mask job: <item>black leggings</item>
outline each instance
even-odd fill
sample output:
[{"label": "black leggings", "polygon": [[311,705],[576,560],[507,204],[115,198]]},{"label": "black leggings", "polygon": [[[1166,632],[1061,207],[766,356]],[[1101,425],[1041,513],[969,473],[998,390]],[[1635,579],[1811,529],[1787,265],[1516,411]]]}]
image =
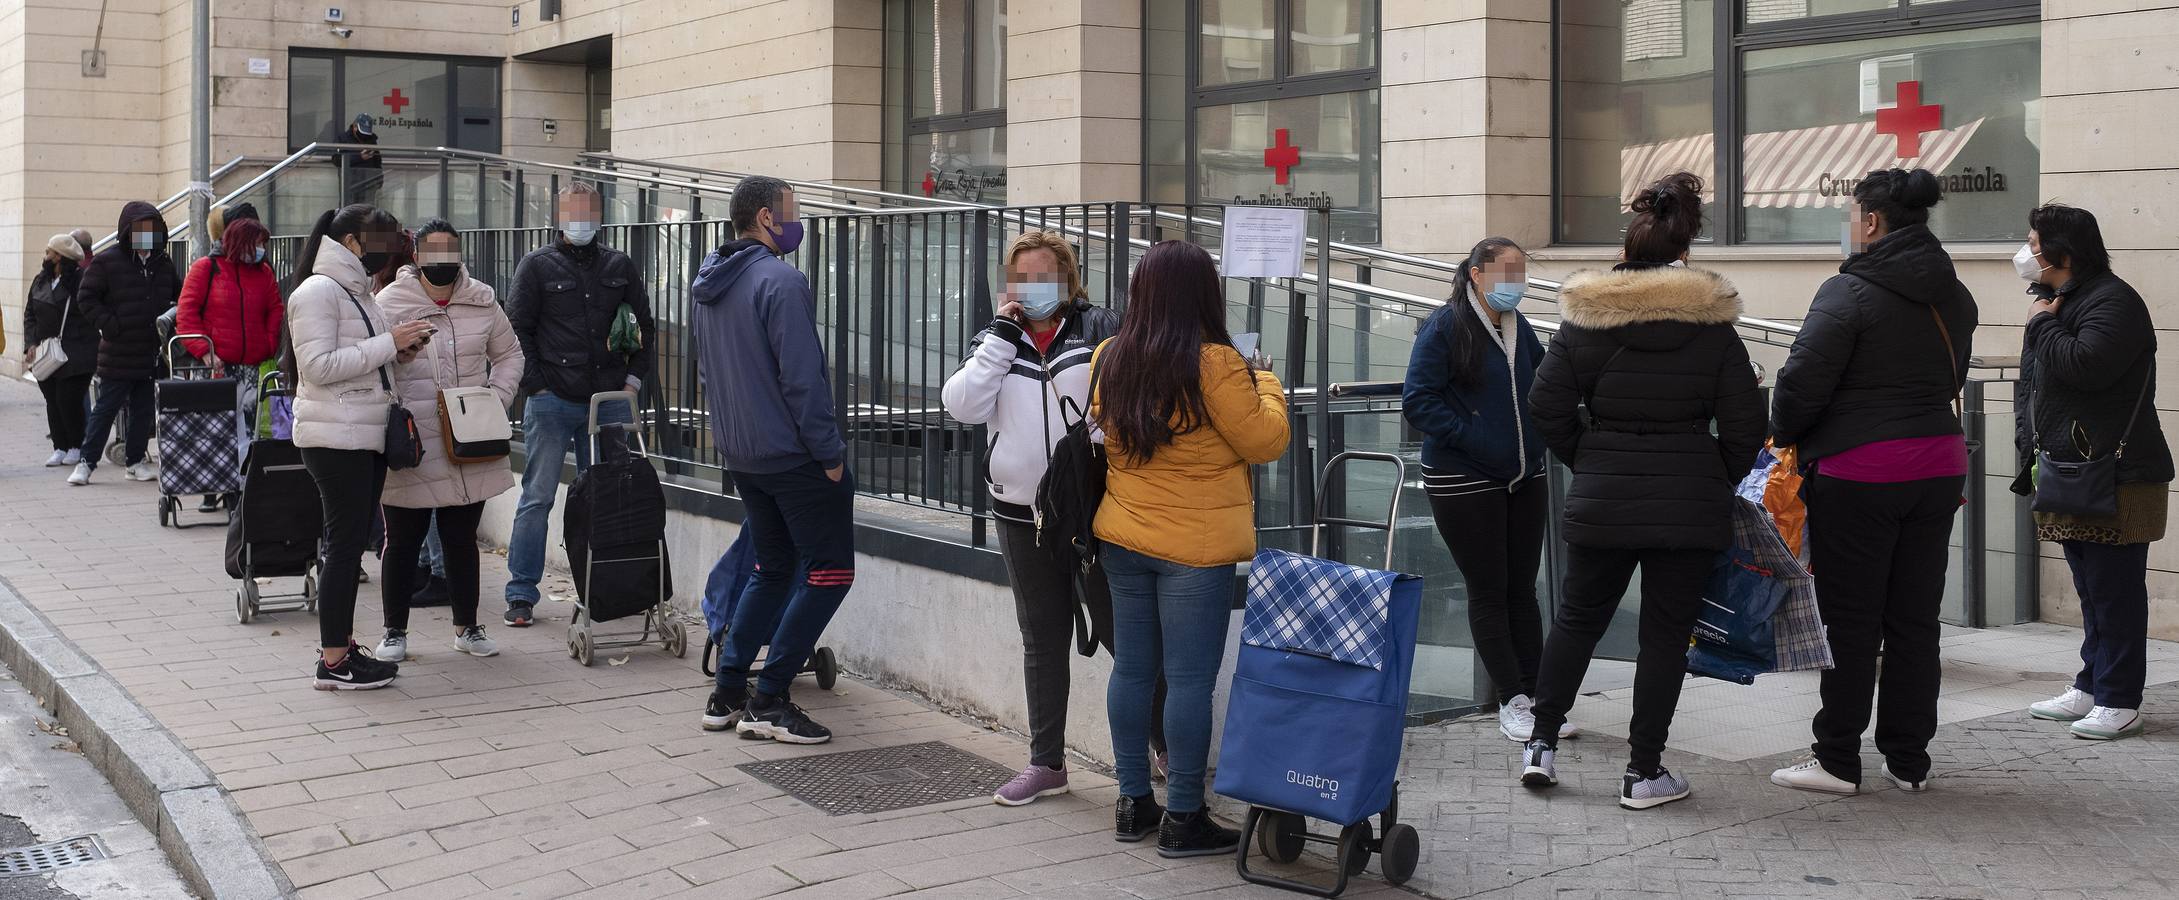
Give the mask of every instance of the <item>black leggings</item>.
[{"label": "black leggings", "polygon": [[459,629],[477,624],[480,573],[476,534],[484,508],[483,500],[469,505],[418,509],[384,505],[385,551],[382,561],[381,583],[384,623],[387,630],[408,630],[411,599],[420,586],[415,583],[421,550],[436,515],[441,537],[454,624]]},{"label": "black leggings", "polygon": [[49,440],[55,451],[79,450],[83,445],[88,412],[86,402],[92,378],[90,373],[66,378],[42,380],[38,384],[45,401],[49,432]]},{"label": "black leggings", "polygon": [[321,648],[346,648],[353,632],[354,612],[362,556],[370,533],[386,475],[384,456],[375,451],[302,448],[300,452],[304,465],[316,484],[321,500],[323,527],[318,593]]},{"label": "black leggings", "polygon": [[1543,629],[1536,589],[1549,513],[1548,488],[1543,477],[1528,478],[1510,493],[1504,484],[1433,470],[1425,470],[1429,499],[1438,529],[1465,582],[1473,647],[1494,685],[1495,699],[1502,704],[1521,694],[1533,699],[1543,643]]},{"label": "black leggings", "polygon": [[1684,680],[1690,637],[1704,601],[1702,596],[1719,551],[1710,550],[1608,549],[1568,545],[1566,577],[1553,629],[1546,644],[1536,695],[1534,736],[1556,748],[1559,733],[1587,671],[1596,646],[1608,629],[1638,567],[1641,575],[1638,651],[1629,735],[1630,768],[1652,778],[1658,770]]}]

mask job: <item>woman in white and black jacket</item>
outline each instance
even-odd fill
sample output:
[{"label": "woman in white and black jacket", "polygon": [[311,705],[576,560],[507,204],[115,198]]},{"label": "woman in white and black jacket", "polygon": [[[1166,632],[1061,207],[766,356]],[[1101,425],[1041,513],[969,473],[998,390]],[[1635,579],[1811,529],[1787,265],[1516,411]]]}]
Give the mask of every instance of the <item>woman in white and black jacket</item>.
[{"label": "woman in white and black jacket", "polygon": [[1083,576],[1072,547],[1062,544],[1039,545],[1034,523],[1034,501],[1055,444],[1085,414],[1090,394],[1093,350],[1119,330],[1120,316],[1087,302],[1074,247],[1056,231],[1030,231],[1017,238],[1008,249],[1002,300],[996,319],[974,337],[968,358],[944,385],[943,402],[950,416],[961,422],[988,426],[987,461],[994,516],[1017,607],[1023,641],[1031,749],[1030,765],[994,795],[1000,805],[1020,805],[1067,790],[1064,738],[1070,682],[1069,638],[1075,628],[1077,603],[1088,607],[1096,642],[1110,649],[1111,605],[1100,569]]}]

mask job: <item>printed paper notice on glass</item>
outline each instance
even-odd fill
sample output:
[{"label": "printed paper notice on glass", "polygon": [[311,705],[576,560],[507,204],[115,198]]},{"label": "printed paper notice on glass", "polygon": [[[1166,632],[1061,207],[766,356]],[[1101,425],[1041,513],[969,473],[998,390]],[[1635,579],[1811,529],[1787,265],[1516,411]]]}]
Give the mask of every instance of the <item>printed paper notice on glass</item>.
[{"label": "printed paper notice on glass", "polygon": [[1222,251],[1222,273],[1228,277],[1299,277],[1307,232],[1307,210],[1300,208],[1256,206],[1228,206],[1225,211]]}]

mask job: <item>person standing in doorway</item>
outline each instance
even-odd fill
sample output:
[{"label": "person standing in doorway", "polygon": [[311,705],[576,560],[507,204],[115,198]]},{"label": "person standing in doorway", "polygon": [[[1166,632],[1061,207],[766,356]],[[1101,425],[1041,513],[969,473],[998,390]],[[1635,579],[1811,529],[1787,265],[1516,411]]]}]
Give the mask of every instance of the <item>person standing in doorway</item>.
[{"label": "person standing in doorway", "polygon": [[379,142],[371,114],[365,113],[357,115],[339,139],[343,143],[359,145],[357,149],[341,150],[340,155],[346,160],[350,203],[367,203],[375,199],[383,183],[383,161],[380,153],[375,147]]},{"label": "person standing in doorway", "polygon": [[[2016,441],[2025,467],[2044,454],[2055,462],[2077,462],[2117,454],[2115,514],[2095,517],[2035,512],[2038,540],[2056,542],[2063,550],[2080,599],[2083,622],[2082,669],[2066,692],[2029,708],[2035,718],[2069,723],[2074,737],[2106,741],[2139,734],[2145,726],[2140,710],[2146,675],[2149,545],[2165,535],[2174,464],[2155,401],[2157,332],[2143,298],[2114,272],[2095,216],[2087,210],[2052,204],[2030,212],[2028,243],[2015,256],[2015,267],[2036,298],[2025,331],[2022,383],[2029,401],[2016,406]],[[2016,490],[2032,493],[2033,471]]]},{"label": "person standing in doorway", "polygon": [[1949,557],[1948,545],[1968,469],[1968,452],[1957,407],[1978,320],[1977,306],[1927,222],[1942,193],[1937,177],[1924,169],[1871,171],[1853,189],[1846,234],[1851,255],[1819,289],[1775,385],[1771,437],[1778,447],[1793,447],[1805,472],[1811,571],[1835,666],[1821,673],[1822,707],[1813,719],[1811,755],[1771,774],[1779,786],[1834,794],[1855,794],[1862,777],[1861,742],[1875,704],[1875,737],[1885,777],[1909,793],[1924,790],[1930,769],[1928,746],[1938,724],[1940,609]]},{"label": "person standing in doorway", "polygon": [[32,281],[22,317],[24,370],[29,370],[43,341],[58,336],[67,362],[37,383],[44,398],[52,453],[45,462],[46,467],[74,466],[82,460],[87,395],[96,364],[99,332],[91,317],[78,308],[76,298],[82,277],[83,248],[70,234],[54,235],[47,244],[40,273]]},{"label": "person standing in doorway", "polygon": [[1691,243],[1702,228],[1702,180],[1684,171],[1658,181],[1637,194],[1619,265],[1612,272],[1575,272],[1560,291],[1563,323],[1538,371],[1530,397],[1535,420],[1550,449],[1574,472],[1562,520],[1568,567],[1554,628],[1546,640],[1536,688],[1534,735],[1521,752],[1521,781],[1532,788],[1554,786],[1557,738],[1594,654],[1637,568],[1641,571],[1639,646],[1629,738],[1631,756],[1620,787],[1619,805],[1640,810],[1686,798],[1690,787],[1660,761],[1684,678],[1690,638],[1717,555],[1731,544],[1733,488],[1751,467],[1764,437],[1764,409],[1754,370],[1734,326],[1743,308],[1737,290],[1721,276],[1685,267]]},{"label": "person standing in doorway", "polygon": [[[987,452],[992,507],[1022,635],[1031,745],[1029,766],[993,795],[999,805],[1021,805],[1069,790],[1065,761],[1065,729],[1070,688],[1070,636],[1087,608],[1085,641],[1111,648],[1112,614],[1109,590],[1101,566],[1084,567],[1073,547],[1038,539],[1034,503],[1056,442],[1088,414],[1091,357],[1096,347],[1119,331],[1120,316],[1089,303],[1074,246],[1057,231],[1029,231],[1016,239],[1007,252],[999,315],[973,339],[967,359],[945,385],[942,397],[949,415],[963,423],[985,425],[992,435]],[[1154,722],[1151,738],[1153,759],[1163,754],[1162,730]],[[1163,700],[1162,689],[1153,700],[1155,718]]]},{"label": "person standing in doorway", "polygon": [[[1232,619],[1236,566],[1256,552],[1251,465],[1272,462],[1283,454],[1291,437],[1286,397],[1265,358],[1245,359],[1228,334],[1222,276],[1207,251],[1189,242],[1165,241],[1151,246],[1131,277],[1128,312],[1118,335],[1095,353],[1092,416],[1106,434],[1108,483],[1093,524],[1114,603],[1114,665],[1106,700],[1121,794],[1115,806],[1115,840],[1136,843],[1156,833],[1159,855],[1171,858],[1231,853],[1240,836],[1210,819],[1205,786],[1212,720],[1211,701]],[[1162,670],[1170,691],[1162,722],[1170,747],[1167,800],[1162,812],[1156,800],[1146,750],[1155,679]]]},{"label": "person standing in doorway", "polygon": [[[744,506],[757,566],[739,599],[725,645],[719,651],[716,686],[704,714],[705,728],[719,730],[729,721],[741,735],[797,744],[827,743],[832,734],[789,699],[789,688],[854,583],[854,481],[837,421],[825,352],[816,328],[817,300],[805,275],[783,259],[801,247],[804,232],[794,191],[780,179],[752,175],[736,185],[728,209],[737,237],[707,255],[692,286],[691,324],[716,445]],[[746,679],[759,649],[768,645],[767,660],[752,694]]]},{"label": "person standing in doorway", "polygon": [[177,302],[182,282],[167,251],[168,231],[164,220],[153,204],[133,200],[124,206],[117,227],[118,241],[92,259],[81,280],[77,296],[78,311],[90,316],[100,333],[96,372],[100,380],[96,402],[89,415],[80,449],[81,458],[68,480],[71,485],[88,485],[99,462],[114,423],[124,404],[128,413],[125,441],[126,479],[133,481],[154,481],[158,475],[146,461],[155,417],[154,381],[160,354],[157,319]]},{"label": "person standing in doorway", "polygon": [[[1535,682],[1542,653],[1543,632],[1536,586],[1548,526],[1549,498],[1542,436],[1536,432],[1528,397],[1544,348],[1518,308],[1527,290],[1526,254],[1508,238],[1492,237],[1477,243],[1461,266],[1448,302],[1424,321],[1415,342],[1403,392],[1404,416],[1423,436],[1424,485],[1441,535],[1462,575],[1474,648],[1493,684],[1501,734],[1523,744],[1532,737]],[[1573,737],[1579,730],[1568,723],[1560,728],[1560,737]]]},{"label": "person standing in doorway", "polygon": [[[579,180],[562,189],[557,200],[559,230],[553,242],[525,256],[517,266],[509,311],[524,356],[522,430],[525,452],[522,490],[509,547],[504,624],[528,628],[539,600],[549,523],[565,460],[572,447],[578,474],[592,464],[587,434],[590,398],[596,393],[639,390],[653,368],[655,324],[640,272],[628,255],[598,242],[603,205],[595,188]],[[609,346],[609,335],[624,306],[636,319],[640,333],[640,347],[630,354]],[[610,403],[600,410],[601,421],[632,421],[635,410],[613,419],[622,404]]]}]

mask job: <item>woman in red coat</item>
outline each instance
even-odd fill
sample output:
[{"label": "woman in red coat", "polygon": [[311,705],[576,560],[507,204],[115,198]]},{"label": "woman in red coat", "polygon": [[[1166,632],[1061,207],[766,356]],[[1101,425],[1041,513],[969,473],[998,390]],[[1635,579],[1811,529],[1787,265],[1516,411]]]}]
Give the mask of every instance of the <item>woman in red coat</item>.
[{"label": "woman in red coat", "polygon": [[219,255],[204,257],[191,264],[178,301],[177,335],[208,335],[210,340],[184,339],[183,349],[217,369],[234,366],[253,368],[277,354],[284,307],[276,277],[265,256],[269,232],[255,219],[238,219],[228,224],[221,240]]}]

